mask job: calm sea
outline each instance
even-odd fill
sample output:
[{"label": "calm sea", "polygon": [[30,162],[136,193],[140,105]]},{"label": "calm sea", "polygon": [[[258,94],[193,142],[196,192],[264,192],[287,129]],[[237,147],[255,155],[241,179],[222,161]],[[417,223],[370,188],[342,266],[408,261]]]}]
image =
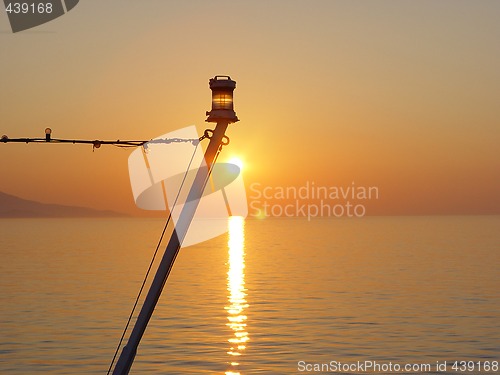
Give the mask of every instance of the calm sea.
[{"label": "calm sea", "polygon": [[[478,373],[478,367],[500,359],[500,217],[496,216],[458,217],[373,217],[358,219],[323,219],[310,221],[299,219],[231,220],[229,234],[198,245],[181,250],[154,316],[139,348],[131,374],[314,374],[312,365],[322,365],[323,374],[336,372],[325,367],[334,363],[348,364],[367,361],[380,365],[432,364],[432,370],[412,373]],[[17,219],[0,221],[0,374],[105,374],[161,232],[163,221],[155,219]],[[474,361],[472,371],[453,371],[454,361]],[[435,364],[445,362],[446,370],[437,371]]]}]

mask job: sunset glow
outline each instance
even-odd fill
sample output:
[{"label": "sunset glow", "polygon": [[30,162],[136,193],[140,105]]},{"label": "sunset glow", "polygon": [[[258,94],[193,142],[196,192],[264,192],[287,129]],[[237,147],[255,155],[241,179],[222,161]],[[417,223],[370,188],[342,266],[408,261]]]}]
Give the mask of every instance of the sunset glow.
[{"label": "sunset glow", "polygon": [[238,157],[233,157],[228,160],[228,163],[231,163],[237,166],[242,170],[244,169],[244,164],[242,160]]},{"label": "sunset glow", "polygon": [[[313,6],[306,2],[277,1],[267,4],[265,11],[252,2],[226,2],[221,6],[205,6],[199,12],[184,3],[159,3],[141,10],[123,7],[119,20],[105,20],[92,6],[80,7],[64,19],[78,17],[77,24],[63,22],[57,45],[50,37],[37,40],[35,34],[25,33],[25,39],[2,37],[2,48],[12,53],[0,62],[2,70],[9,73],[2,76],[2,133],[11,137],[44,136],[44,129],[50,125],[53,137],[101,139],[148,139],[195,123],[200,134],[206,129],[205,114],[212,106],[207,79],[222,71],[238,81],[232,104],[240,120],[227,129],[230,144],[222,150],[220,161],[236,158],[245,169],[245,184],[258,183],[268,186],[299,186],[310,180],[325,186],[344,186],[352,183],[380,188],[380,199],[367,208],[369,214],[469,214],[494,213],[500,211],[498,170],[500,130],[496,102],[499,95],[498,2],[454,2],[418,4],[414,2],[369,2],[362,6],[355,2],[322,1]],[[83,146],[0,145],[0,159],[9,161],[0,184],[0,191],[41,202],[83,206],[141,214],[132,201],[126,161],[130,151],[102,147],[94,152]],[[220,57],[213,59],[213,35],[229,35],[229,46],[220,49]],[[111,48],[115,28],[127,23],[137,23],[137,29],[122,29],[119,48]],[[46,67],[59,66],[57,75],[46,74],[32,54],[31,42]],[[88,16],[97,22],[99,33],[88,33]],[[235,16],[219,24],[220,10],[229,15],[250,15],[245,19]],[[167,39],[188,24],[192,25],[182,38]],[[111,13],[113,5],[101,3],[102,15]],[[36,29],[50,31],[59,20]],[[226,106],[229,99],[221,96],[215,103]]]}]

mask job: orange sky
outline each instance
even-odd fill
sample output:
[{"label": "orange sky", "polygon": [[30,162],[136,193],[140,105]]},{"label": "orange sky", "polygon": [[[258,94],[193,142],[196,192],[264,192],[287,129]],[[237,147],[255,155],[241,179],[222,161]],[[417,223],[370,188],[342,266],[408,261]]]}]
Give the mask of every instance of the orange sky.
[{"label": "orange sky", "polygon": [[[500,213],[500,110],[497,103],[500,96],[500,3],[492,1],[423,1],[415,2],[307,1],[277,0],[268,2],[202,1],[159,1],[113,3],[87,0],[58,20],[23,33],[10,34],[6,15],[0,16],[0,133],[11,137],[42,136],[44,127],[52,127],[55,138],[148,139],[191,124],[205,130],[205,111],[210,109],[209,77],[226,73],[236,80],[235,109],[241,121],[228,129],[231,143],[224,151],[222,161],[236,155],[244,159],[246,185],[256,182],[268,186],[299,186],[310,180],[319,185],[336,186],[352,184],[380,187],[380,200],[369,203],[369,213],[419,214],[432,213]],[[90,146],[0,144],[1,170],[0,191],[43,202],[76,205],[130,212],[134,210],[127,169],[129,151],[105,146],[93,153]]]}]

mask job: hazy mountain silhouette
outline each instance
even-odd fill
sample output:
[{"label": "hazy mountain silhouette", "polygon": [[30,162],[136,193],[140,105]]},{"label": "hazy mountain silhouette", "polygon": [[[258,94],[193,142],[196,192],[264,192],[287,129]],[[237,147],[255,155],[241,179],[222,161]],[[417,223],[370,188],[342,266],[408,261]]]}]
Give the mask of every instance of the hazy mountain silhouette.
[{"label": "hazy mountain silhouette", "polygon": [[109,217],[126,216],[125,214],[109,211],[96,210],[88,208],[68,206],[52,204],[46,204],[34,201],[26,200],[15,196],[0,192],[0,217],[5,218],[34,218],[38,217],[42,218],[69,217]]}]

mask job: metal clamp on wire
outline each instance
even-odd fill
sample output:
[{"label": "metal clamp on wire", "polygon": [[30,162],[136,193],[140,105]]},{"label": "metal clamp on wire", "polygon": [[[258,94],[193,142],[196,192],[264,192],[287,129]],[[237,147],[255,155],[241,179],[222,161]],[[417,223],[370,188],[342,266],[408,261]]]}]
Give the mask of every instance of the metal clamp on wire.
[{"label": "metal clamp on wire", "polygon": [[[210,140],[213,136],[214,130],[210,129],[206,129],[204,132],[204,134],[201,138],[200,136],[200,141],[206,138]],[[225,146],[229,145],[230,141],[229,136],[228,138],[225,134],[222,138],[221,142],[221,146]]]},{"label": "metal clamp on wire", "polygon": [[214,131],[215,130],[209,129],[205,129],[204,133],[202,137],[201,136],[200,140],[207,138],[205,139],[211,139],[213,135]]}]

